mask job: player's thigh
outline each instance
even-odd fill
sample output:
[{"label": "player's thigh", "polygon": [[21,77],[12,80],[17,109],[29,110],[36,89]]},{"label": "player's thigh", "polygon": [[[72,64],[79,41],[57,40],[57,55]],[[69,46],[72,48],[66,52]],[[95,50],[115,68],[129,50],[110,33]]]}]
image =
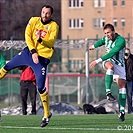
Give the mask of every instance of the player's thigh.
[{"label": "player's thigh", "polygon": [[113,78],[119,81],[119,79],[123,79],[126,80],[126,74],[125,67],[124,67],[114,64],[114,73]]},{"label": "player's thigh", "polygon": [[106,69],[104,70],[111,69],[113,70],[114,68],[113,63],[107,60],[105,61],[103,61],[102,66],[103,64],[103,68]]},{"label": "player's thigh", "polygon": [[12,58],[4,67],[7,71],[11,71],[9,70],[16,68],[20,66],[29,66],[33,63],[32,59],[31,54],[27,47],[26,48]]}]

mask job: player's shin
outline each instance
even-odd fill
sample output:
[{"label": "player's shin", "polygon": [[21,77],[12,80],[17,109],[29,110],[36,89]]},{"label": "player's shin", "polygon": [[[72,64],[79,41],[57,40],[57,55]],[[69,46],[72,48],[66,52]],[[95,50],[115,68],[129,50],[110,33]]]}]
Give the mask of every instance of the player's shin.
[{"label": "player's shin", "polygon": [[0,79],[1,79],[5,77],[5,75],[9,72],[5,70],[3,66],[0,70]]},{"label": "player's shin", "polygon": [[109,69],[107,69],[105,79],[106,93],[106,95],[110,93],[111,93],[111,87],[113,80],[113,70]]},{"label": "player's shin", "polygon": [[126,104],[126,88],[123,88],[119,89],[119,98],[120,108],[120,112],[124,112]]},{"label": "player's shin", "polygon": [[44,92],[43,94],[40,94],[40,96],[44,110],[44,117],[47,118],[50,116],[49,102],[49,99],[48,92]]}]

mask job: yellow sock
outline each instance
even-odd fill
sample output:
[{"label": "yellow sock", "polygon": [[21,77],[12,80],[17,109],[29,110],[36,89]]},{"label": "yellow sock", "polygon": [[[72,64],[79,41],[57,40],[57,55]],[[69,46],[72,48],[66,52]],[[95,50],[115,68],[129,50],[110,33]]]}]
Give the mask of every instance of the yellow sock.
[{"label": "yellow sock", "polygon": [[49,99],[48,92],[44,92],[43,94],[40,94],[40,96],[44,110],[44,117],[48,118],[50,115],[49,103]]},{"label": "yellow sock", "polygon": [[0,79],[4,78],[8,71],[5,70],[3,66],[0,70]]}]

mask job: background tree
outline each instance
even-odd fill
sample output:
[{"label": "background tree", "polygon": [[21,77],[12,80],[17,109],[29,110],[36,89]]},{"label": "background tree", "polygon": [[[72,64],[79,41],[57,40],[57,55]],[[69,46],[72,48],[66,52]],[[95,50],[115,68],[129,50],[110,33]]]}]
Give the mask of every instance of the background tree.
[{"label": "background tree", "polygon": [[[45,4],[50,4],[54,9],[53,19],[60,25],[61,25],[61,15],[60,0],[56,0],[56,4],[53,0],[17,0],[4,0],[0,3],[1,5],[1,21],[0,19],[1,26],[0,39],[3,40],[8,40],[12,39],[17,40],[24,40],[24,34],[25,28],[27,24],[30,17],[35,16],[40,16],[41,7]],[[58,38],[62,37],[61,36],[60,31],[59,34]]]},{"label": "background tree", "polygon": [[[59,25],[60,28],[61,26],[61,4],[60,0],[56,0],[56,2],[53,0],[0,0],[0,40],[22,40],[26,39],[24,37],[25,28],[31,16],[40,16],[41,9],[44,4],[48,4],[52,6],[54,9],[53,18]],[[53,56],[51,60],[51,62],[60,62],[61,60],[61,53],[59,49],[55,49],[54,55]],[[4,51],[3,54],[8,61],[11,57],[11,56],[15,55],[18,51],[14,50],[12,51]],[[58,39],[61,39],[61,30],[59,30]]]}]

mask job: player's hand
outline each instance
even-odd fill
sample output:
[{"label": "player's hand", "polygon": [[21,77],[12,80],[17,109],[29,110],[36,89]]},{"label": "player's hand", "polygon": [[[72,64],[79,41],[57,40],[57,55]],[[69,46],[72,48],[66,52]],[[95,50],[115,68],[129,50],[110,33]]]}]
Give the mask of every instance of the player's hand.
[{"label": "player's hand", "polygon": [[94,49],[93,45],[90,45],[89,48],[89,50],[94,50]]},{"label": "player's hand", "polygon": [[36,38],[38,41],[41,37],[41,32],[42,31],[38,30],[36,32]]},{"label": "player's hand", "polygon": [[39,63],[38,56],[37,52],[36,54],[35,52],[33,55],[32,53],[32,58],[34,63],[37,64]]},{"label": "player's hand", "polygon": [[89,66],[91,67],[89,68],[94,68],[97,64],[95,60],[91,62]]}]

